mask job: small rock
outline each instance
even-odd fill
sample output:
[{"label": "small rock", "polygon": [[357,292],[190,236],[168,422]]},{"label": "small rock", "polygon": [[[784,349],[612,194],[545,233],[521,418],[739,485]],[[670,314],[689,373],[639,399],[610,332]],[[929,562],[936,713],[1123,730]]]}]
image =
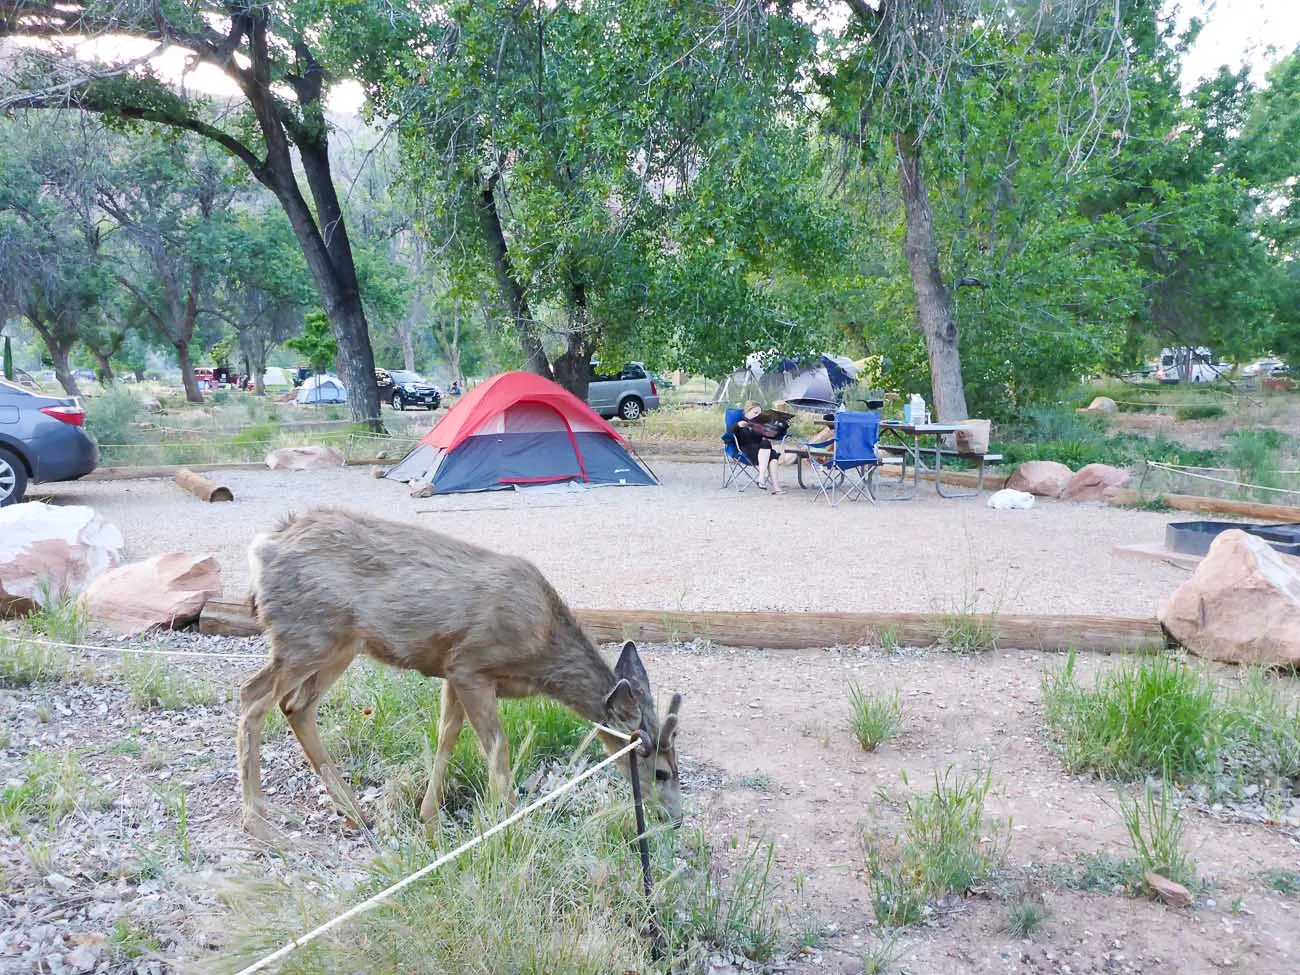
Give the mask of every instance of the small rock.
[{"label": "small rock", "polygon": [[1193,899],[1190,893],[1184,886],[1148,870],[1144,875],[1144,879],[1153,892],[1165,903],[1173,907],[1186,908],[1192,905]]},{"label": "small rock", "polygon": [[1088,407],[1082,409],[1078,412],[1118,413],[1119,409],[1118,404],[1111,397],[1100,396],[1094,398]]},{"label": "small rock", "polygon": [[383,467],[376,465],[372,465],[370,469],[370,474],[372,478],[379,479],[383,478],[385,472]]},{"label": "small rock", "polygon": [[413,498],[424,498],[431,497],[435,492],[435,487],[431,482],[423,481],[416,481],[410,484],[409,495]]},{"label": "small rock", "polygon": [[46,883],[51,887],[61,892],[66,892],[75,886],[75,882],[69,878],[60,874],[52,873],[44,878]]},{"label": "small rock", "polygon": [[82,973],[93,971],[98,960],[98,952],[88,945],[83,945],[66,954],[63,958],[63,964],[75,972]]}]

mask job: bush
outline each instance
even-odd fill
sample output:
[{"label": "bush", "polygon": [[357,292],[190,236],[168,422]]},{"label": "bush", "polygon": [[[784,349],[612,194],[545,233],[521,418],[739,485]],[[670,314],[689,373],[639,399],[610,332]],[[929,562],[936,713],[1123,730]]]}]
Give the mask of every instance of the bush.
[{"label": "bush", "polygon": [[1176,407],[1175,418],[1180,421],[1202,419],[1212,419],[1224,416],[1226,412],[1225,408],[1219,404],[1209,403],[1202,403],[1198,404],[1187,404]]},{"label": "bush", "polygon": [[130,444],[130,425],[137,421],[143,411],[142,403],[131,390],[119,384],[112,384],[102,394],[88,399],[86,406],[87,414],[86,429],[99,442],[105,444]]}]

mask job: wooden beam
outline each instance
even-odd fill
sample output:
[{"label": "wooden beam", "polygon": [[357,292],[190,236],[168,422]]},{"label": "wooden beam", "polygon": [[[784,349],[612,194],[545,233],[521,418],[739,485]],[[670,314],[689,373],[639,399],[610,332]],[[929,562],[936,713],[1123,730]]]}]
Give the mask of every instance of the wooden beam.
[{"label": "wooden beam", "polygon": [[[579,622],[598,643],[631,639],[648,642],[669,642],[705,639],[721,645],[773,649],[813,649],[835,646],[878,645],[887,641],[912,646],[930,646],[951,643],[963,633],[975,634],[997,646],[1052,651],[1073,649],[1104,653],[1157,651],[1166,645],[1166,636],[1156,619],[1088,616],[1036,616],[991,614],[714,612],[580,609],[575,612]],[[260,629],[245,603],[208,601],[200,618],[200,632],[240,636],[256,635]]]},{"label": "wooden beam", "polygon": [[1300,522],[1300,507],[1292,506],[1175,494],[1157,495],[1145,498],[1138,491],[1123,489],[1112,489],[1106,496],[1106,501],[1114,506],[1134,505],[1143,500],[1161,501],[1172,509],[1214,514],[1226,514],[1274,523],[1291,523]]}]

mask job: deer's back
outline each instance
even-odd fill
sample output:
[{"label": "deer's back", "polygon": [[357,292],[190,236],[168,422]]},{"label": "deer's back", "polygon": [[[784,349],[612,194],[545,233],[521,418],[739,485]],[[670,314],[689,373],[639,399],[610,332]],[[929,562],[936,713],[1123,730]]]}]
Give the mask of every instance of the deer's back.
[{"label": "deer's back", "polygon": [[367,652],[393,665],[440,676],[460,668],[491,673],[499,663],[519,675],[533,658],[542,666],[555,629],[574,624],[566,607],[538,570],[526,560],[490,551],[418,526],[338,509],[317,509],[284,522],[274,533],[257,537],[249,548],[254,594],[262,622],[274,638],[279,652],[323,651],[349,639],[361,642]]}]

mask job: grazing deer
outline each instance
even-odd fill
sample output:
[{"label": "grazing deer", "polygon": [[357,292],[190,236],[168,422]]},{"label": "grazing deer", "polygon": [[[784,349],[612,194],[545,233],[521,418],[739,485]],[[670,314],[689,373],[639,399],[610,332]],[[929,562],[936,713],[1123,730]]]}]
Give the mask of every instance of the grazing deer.
[{"label": "grazing deer", "polygon": [[[260,788],[260,744],[265,718],[276,701],[334,802],[369,834],[356,800],[321,745],[316,710],[327,691],[361,651],[394,667],[443,678],[436,755],[420,814],[426,822],[436,818],[442,803],[447,769],[466,716],[487,756],[492,794],[513,800],[508,746],[499,718],[497,699],[547,694],[588,720],[641,735],[638,771],[664,812],[677,824],[682,816],[675,739],[681,696],[674,694],[663,724],[659,723],[647,675],[633,642],[627,642],[611,671],[563,601],[534,565],[415,526],[339,509],[323,508],[283,521],[272,534],[258,535],[250,545],[251,601],[270,642],[269,662],[241,688],[237,745],[244,828],[269,844],[281,842]],[[619,750],[626,742],[601,732],[607,752]]]}]

